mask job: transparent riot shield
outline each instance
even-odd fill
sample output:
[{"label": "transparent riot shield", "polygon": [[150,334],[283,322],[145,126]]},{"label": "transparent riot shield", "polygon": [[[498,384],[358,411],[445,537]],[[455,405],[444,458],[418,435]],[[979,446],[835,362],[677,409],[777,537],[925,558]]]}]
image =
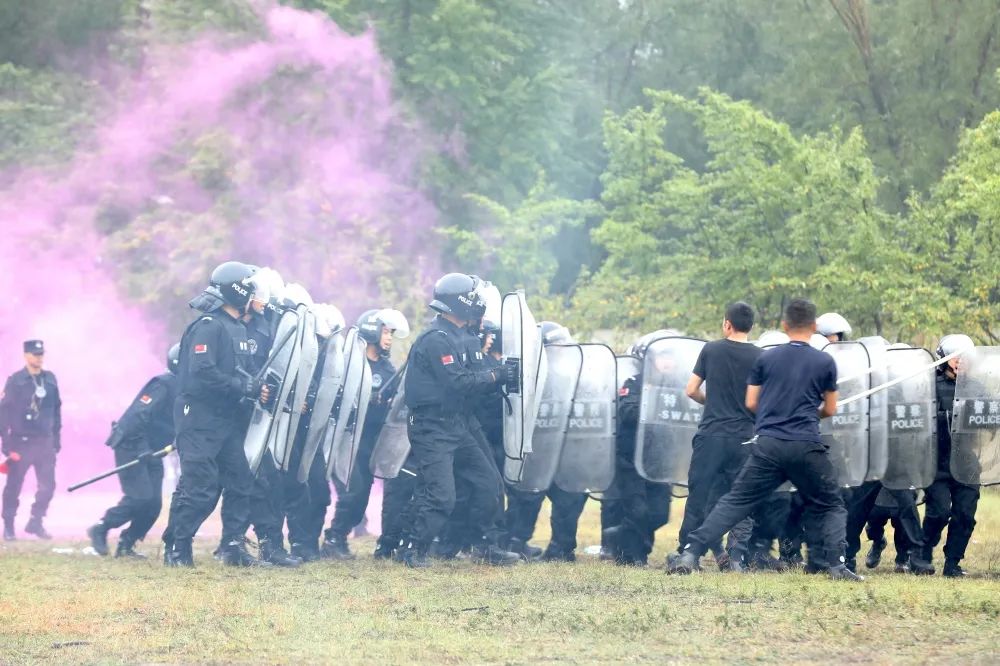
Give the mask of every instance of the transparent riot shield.
[{"label": "transparent riot shield", "polygon": [[686,396],[686,386],[705,341],[686,337],[668,337],[656,340],[648,345],[644,359],[642,393],[636,439],[635,466],[640,476],[652,482],[686,485],[692,450],[692,441],[703,411],[702,406]]},{"label": "transparent riot shield", "polygon": [[362,378],[354,411],[350,418],[344,438],[350,441],[350,445],[340,447],[339,452],[340,454],[336,461],[335,470],[336,477],[343,482],[346,487],[350,487],[352,474],[359,451],[366,417],[372,394],[372,374],[370,365],[365,357],[363,365]]},{"label": "transparent riot shield", "polygon": [[502,354],[505,359],[517,359],[520,366],[520,386],[518,391],[509,393],[510,408],[504,410],[503,421],[504,450],[507,458],[521,460],[531,449],[532,433],[537,415],[546,369],[541,337],[537,324],[526,302],[523,291],[504,295],[501,312]]},{"label": "transparent riot shield", "polygon": [[319,345],[316,333],[316,318],[313,312],[300,305],[299,309],[300,325],[302,329],[299,362],[294,387],[290,397],[287,418],[279,419],[279,426],[285,439],[284,446],[279,448],[283,453],[283,457],[274,456],[276,464],[283,472],[288,470],[294,443],[302,415],[306,411],[309,392],[319,355]]},{"label": "transparent riot shield", "polygon": [[256,401],[244,443],[244,449],[252,472],[256,473],[268,445],[268,439],[274,423],[275,405],[280,404],[279,400],[287,385],[289,390],[294,374],[293,358],[295,347],[295,339],[298,316],[293,312],[286,312],[280,320],[275,333],[275,343],[269,353],[267,371],[263,380],[271,389],[271,399],[266,406]]},{"label": "transparent riot shield", "polygon": [[[334,409],[335,417],[331,434],[328,427],[329,443],[323,447],[328,452],[326,457],[328,477],[333,477],[338,467],[338,460],[342,461],[345,457],[353,459],[357,451],[343,451],[344,447],[350,449],[353,445],[353,437],[349,436],[348,427],[351,423],[350,419],[359,401],[366,369],[368,365],[365,354],[366,344],[358,335],[357,328],[351,328],[346,335],[344,348],[345,362],[345,377],[340,397]],[[336,477],[344,483],[344,478]],[[365,396],[366,401],[370,396]]]},{"label": "transparent riot shield", "polygon": [[405,366],[401,371],[401,376],[390,381],[398,382],[392,404],[374,447],[370,461],[370,470],[375,478],[390,479],[397,477],[409,454],[411,447],[408,437],[408,425],[409,411],[405,404]]},{"label": "transparent riot shield", "polygon": [[299,370],[302,353],[302,342],[305,326],[302,315],[305,309],[303,305],[298,310],[285,312],[279,325],[279,331],[285,323],[286,319],[295,326],[295,332],[290,342],[291,346],[291,357],[289,361],[289,371],[284,382],[274,397],[274,420],[268,434],[268,447],[276,464],[281,464],[290,454],[290,447],[288,437],[288,428],[291,409],[290,405]]},{"label": "transparent riot shield", "polygon": [[[841,406],[833,417],[820,420],[822,440],[829,446],[830,457],[837,474],[838,484],[843,487],[861,486],[868,474],[869,460],[869,399],[862,399]],[[826,345],[824,351],[832,356],[836,362],[838,377],[838,391],[841,399],[862,393],[870,388],[870,359],[865,346],[857,342],[834,342]]]},{"label": "transparent riot shield", "polygon": [[612,350],[603,344],[582,344],[581,348],[583,355],[583,364],[573,401],[562,452],[554,479],[555,484],[564,491],[578,493],[602,492],[609,489],[614,479],[617,388],[617,362]]},{"label": "transparent riot shield", "polygon": [[[888,393],[884,390],[869,395],[869,455],[868,470],[865,481],[881,480],[887,468],[889,451],[888,446],[889,429],[888,408]],[[858,340],[868,351],[870,365],[868,382],[870,387],[880,386],[888,381],[887,354],[887,346],[884,338],[877,336],[862,338]]]},{"label": "transparent riot shield", "polygon": [[883,486],[892,490],[901,490],[925,488],[933,482],[937,467],[936,406],[935,370],[931,365],[934,359],[929,351],[919,348],[895,348],[886,351],[888,381],[906,378],[901,383],[886,389],[888,434],[888,465],[881,479]]},{"label": "transparent riot shield", "polygon": [[530,492],[544,492],[548,490],[558,467],[565,440],[574,397],[584,362],[584,355],[580,345],[548,345],[545,349],[547,371],[532,435],[530,452],[525,452],[523,460],[505,460],[504,476],[519,490]]},{"label": "transparent riot shield", "polygon": [[341,332],[329,336],[325,342],[325,349],[323,363],[318,379],[315,398],[310,416],[302,458],[297,473],[298,483],[305,483],[315,456],[320,449],[328,426],[333,422],[332,413],[345,378],[344,337]]},{"label": "transparent riot shield", "polygon": [[994,485],[1000,483],[1000,347],[977,347],[972,352],[962,355],[957,376],[954,406],[951,424],[952,444],[950,467],[952,475],[958,482],[970,485]]}]

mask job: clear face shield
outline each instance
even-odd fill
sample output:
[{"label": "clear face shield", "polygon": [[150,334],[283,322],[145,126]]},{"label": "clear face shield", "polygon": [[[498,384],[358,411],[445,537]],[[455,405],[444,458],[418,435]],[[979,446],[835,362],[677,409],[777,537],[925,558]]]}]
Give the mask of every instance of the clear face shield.
[{"label": "clear face shield", "polygon": [[284,283],[280,275],[273,269],[265,267],[259,270],[247,280],[252,290],[250,307],[255,313],[262,314],[267,304],[284,288]]}]

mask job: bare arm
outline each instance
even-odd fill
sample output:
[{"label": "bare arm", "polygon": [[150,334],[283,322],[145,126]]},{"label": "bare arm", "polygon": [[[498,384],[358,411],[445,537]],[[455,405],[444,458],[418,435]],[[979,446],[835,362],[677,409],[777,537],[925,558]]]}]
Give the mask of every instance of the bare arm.
[{"label": "bare arm", "polygon": [[747,389],[745,402],[746,406],[751,412],[756,413],[758,407],[760,391],[760,385],[748,385]]},{"label": "bare arm", "polygon": [[838,391],[828,391],[824,393],[824,400],[819,409],[820,418],[826,418],[832,416],[836,413],[837,409]]},{"label": "bare arm", "polygon": [[701,390],[704,380],[696,374],[692,374],[686,387],[686,395],[692,400],[700,404],[705,404],[706,400],[705,393]]}]

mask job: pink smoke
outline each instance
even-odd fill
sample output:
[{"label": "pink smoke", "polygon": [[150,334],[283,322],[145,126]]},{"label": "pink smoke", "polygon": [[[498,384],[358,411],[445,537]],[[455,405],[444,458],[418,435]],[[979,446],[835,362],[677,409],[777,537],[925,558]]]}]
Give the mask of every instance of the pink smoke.
[{"label": "pink smoke", "polygon": [[[212,265],[235,257],[279,269],[288,281],[301,281],[318,301],[334,302],[349,315],[393,299],[407,300],[423,294],[438,268],[431,240],[437,211],[418,185],[419,170],[430,143],[393,99],[391,71],[379,53],[373,33],[350,36],[322,14],[274,6],[261,12],[262,34],[237,44],[207,35],[192,44],[150,44],[142,70],[131,75],[126,86],[106,92],[119,102],[61,173],[21,172],[0,196],[0,285],[6,297],[0,302],[0,372],[11,373],[21,365],[20,341],[35,337],[46,340],[47,366],[58,375],[64,403],[63,449],[56,472],[59,488],[111,466],[111,452],[103,446],[109,428],[148,377],[163,370],[163,354],[190,315],[185,302],[202,288]],[[222,166],[205,177],[191,158],[204,140],[221,146]],[[59,493],[52,510],[73,513],[75,503]],[[53,516],[54,525],[96,519],[87,508],[87,516]],[[93,486],[95,492],[114,494],[118,482],[113,478]],[[380,292],[386,280],[394,287],[389,297]],[[24,496],[19,523],[30,500]]]}]

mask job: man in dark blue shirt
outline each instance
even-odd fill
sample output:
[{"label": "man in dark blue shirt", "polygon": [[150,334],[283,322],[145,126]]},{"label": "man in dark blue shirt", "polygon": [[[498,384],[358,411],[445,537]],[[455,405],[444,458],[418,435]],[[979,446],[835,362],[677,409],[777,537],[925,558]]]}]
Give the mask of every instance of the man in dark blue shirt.
[{"label": "man in dark blue shirt", "polygon": [[690,534],[682,556],[671,570],[677,573],[689,573],[698,568],[698,560],[708,546],[752,512],[755,507],[787,479],[795,485],[804,502],[809,543],[821,552],[810,552],[812,570],[825,565],[834,579],[863,580],[844,566],[846,513],[827,448],[820,439],[819,420],[835,414],[837,399],[837,372],[833,358],[810,347],[809,339],[816,330],[816,306],[805,299],[793,299],[784,310],[783,325],[791,342],[763,353],[755,363],[749,377],[746,398],[746,406],[756,414],[755,428],[757,436],[746,464],[729,493],[722,498],[700,527]]}]

